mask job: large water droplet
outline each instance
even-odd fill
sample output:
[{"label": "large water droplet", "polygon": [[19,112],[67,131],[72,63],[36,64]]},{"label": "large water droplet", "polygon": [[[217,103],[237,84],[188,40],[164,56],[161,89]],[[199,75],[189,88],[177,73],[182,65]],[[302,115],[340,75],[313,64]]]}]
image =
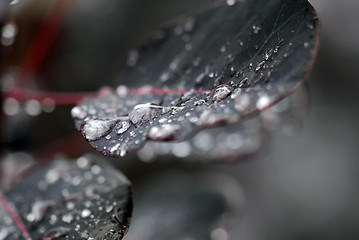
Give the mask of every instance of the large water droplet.
[{"label": "large water droplet", "polygon": [[74,118],[81,119],[85,118],[87,115],[88,114],[79,107],[77,106],[73,108],[72,108],[71,112],[71,116]]},{"label": "large water droplet", "polygon": [[163,124],[165,125],[157,126],[153,126],[150,130],[148,136],[149,139],[156,140],[167,140],[172,139],[176,132],[177,132],[181,129],[180,125],[172,124]]},{"label": "large water droplet", "polygon": [[54,203],[53,201],[36,201],[32,206],[31,211],[26,217],[26,219],[30,222],[34,223],[38,222],[44,217],[46,212]]},{"label": "large water droplet", "polygon": [[157,106],[150,103],[145,103],[147,104],[139,104],[135,106],[134,107],[132,112],[130,112],[129,117],[130,121],[134,124],[140,124],[149,120],[159,115],[161,106]]},{"label": "large water droplet", "polygon": [[230,86],[225,84],[217,87],[213,92],[212,97],[212,101],[215,102],[219,102],[226,98],[230,95],[233,90],[234,89]]},{"label": "large water droplet", "polygon": [[92,141],[99,139],[101,137],[102,137],[107,134],[116,123],[118,121],[114,120],[88,120],[84,125],[82,129],[82,131],[84,135],[87,140]]},{"label": "large water droplet", "polygon": [[85,218],[90,216],[91,215],[91,211],[88,209],[83,209],[81,212],[81,217]]}]

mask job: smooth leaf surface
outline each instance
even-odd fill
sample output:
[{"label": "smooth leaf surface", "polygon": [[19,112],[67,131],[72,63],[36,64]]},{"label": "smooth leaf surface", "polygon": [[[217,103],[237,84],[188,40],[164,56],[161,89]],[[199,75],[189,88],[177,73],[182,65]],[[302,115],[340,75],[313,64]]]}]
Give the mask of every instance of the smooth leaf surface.
[{"label": "smooth leaf surface", "polygon": [[179,170],[177,171],[169,171],[164,174],[156,174],[156,177],[147,177],[136,186],[135,206],[132,224],[129,233],[125,236],[124,240],[138,240],[193,239],[200,240],[221,239],[217,236],[219,232],[229,235],[227,239],[235,239],[235,236],[229,236],[230,228],[235,227],[239,220],[241,207],[243,203],[243,196],[242,190],[236,179],[223,173],[208,171],[199,171],[188,173]]},{"label": "smooth leaf surface", "polygon": [[123,174],[114,170],[104,162],[96,160],[90,156],[84,156],[77,159],[76,163],[63,160],[56,161],[46,168],[37,171],[21,183],[4,194],[0,208],[0,239],[25,239],[27,234],[33,239],[121,239],[127,231],[132,213],[132,195],[131,184]]},{"label": "smooth leaf surface", "polygon": [[77,127],[94,148],[106,155],[117,156],[124,156],[127,152],[139,149],[147,139],[156,141],[181,140],[188,138],[203,128],[224,124],[238,122],[242,119],[268,108],[292,92],[301,80],[306,78],[314,62],[319,42],[319,27],[317,15],[311,5],[306,0],[274,0],[270,1],[258,0],[250,0],[228,5],[215,6],[196,15],[179,20],[156,32],[139,48],[130,52],[127,61],[127,65],[120,73],[117,80],[120,85],[112,92],[101,93],[97,98],[85,99],[81,105],[73,109],[72,115],[75,119]]}]

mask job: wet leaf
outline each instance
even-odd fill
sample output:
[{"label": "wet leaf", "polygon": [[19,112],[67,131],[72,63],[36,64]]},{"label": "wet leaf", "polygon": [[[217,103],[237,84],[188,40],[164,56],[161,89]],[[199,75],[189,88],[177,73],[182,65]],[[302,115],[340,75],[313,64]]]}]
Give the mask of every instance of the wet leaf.
[{"label": "wet leaf", "polygon": [[132,201],[131,184],[122,173],[116,171],[105,163],[97,160],[90,156],[79,157],[75,163],[63,160],[56,161],[48,167],[37,171],[21,183],[4,194],[0,208],[0,239],[23,239],[27,234],[33,239],[121,239],[127,231],[132,213]]},{"label": "wet leaf", "polygon": [[81,131],[90,144],[105,155],[124,156],[127,152],[139,149],[147,139],[156,141],[183,140],[193,135],[201,129],[218,125],[238,122],[245,118],[268,108],[292,92],[299,82],[306,78],[314,62],[319,42],[319,27],[317,15],[311,5],[306,0],[274,0],[270,1],[260,0],[250,0],[216,6],[192,16],[175,21],[161,30],[156,32],[142,45],[129,53],[126,67],[119,73],[116,91],[101,94],[96,98],[88,98],[72,110],[77,129]]},{"label": "wet leaf", "polygon": [[[132,225],[130,230],[124,239],[127,240],[135,240],[139,239],[144,240],[187,239],[205,240],[214,239],[236,239],[230,236],[230,229],[238,224],[243,199],[242,190],[236,179],[224,174],[215,173],[211,171],[197,171],[190,174],[179,171],[172,171],[165,174],[156,174],[156,177],[147,177],[136,186],[136,191],[135,206]],[[217,238],[218,232],[225,234],[229,238]]]}]

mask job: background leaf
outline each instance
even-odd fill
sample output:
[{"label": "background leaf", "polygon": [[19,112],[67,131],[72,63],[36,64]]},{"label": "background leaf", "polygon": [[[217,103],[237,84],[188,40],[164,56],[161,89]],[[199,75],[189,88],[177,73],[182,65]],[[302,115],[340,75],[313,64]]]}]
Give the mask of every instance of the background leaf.
[{"label": "background leaf", "polygon": [[[115,170],[104,162],[96,160],[93,156],[84,156],[77,159],[76,163],[63,160],[56,161],[46,168],[40,169],[26,179],[20,184],[4,194],[7,202],[12,204],[32,239],[121,239],[127,231],[132,213],[132,192],[130,183],[123,174]],[[21,231],[15,225],[14,221],[8,214],[7,209],[4,204],[0,208],[1,217],[0,219],[1,239],[22,239]]]}]

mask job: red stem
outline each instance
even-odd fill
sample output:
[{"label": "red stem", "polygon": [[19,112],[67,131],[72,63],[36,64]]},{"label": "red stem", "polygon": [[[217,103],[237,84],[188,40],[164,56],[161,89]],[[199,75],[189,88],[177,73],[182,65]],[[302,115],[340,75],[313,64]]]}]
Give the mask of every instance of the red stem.
[{"label": "red stem", "polygon": [[10,216],[18,227],[22,233],[23,237],[27,240],[31,240],[32,239],[24,224],[16,212],[2,192],[0,192],[0,203],[3,208]]},{"label": "red stem", "polygon": [[52,8],[44,20],[42,24],[35,35],[25,56],[20,66],[21,71],[17,77],[17,85],[22,88],[32,79],[34,75],[43,63],[50,50],[63,23],[68,9],[70,4],[70,0],[57,0],[57,1]]},{"label": "red stem", "polygon": [[[13,88],[5,93],[5,98],[13,98],[17,100],[22,103],[23,103],[29,100],[36,100],[41,103],[47,99],[52,99],[55,103],[56,106],[73,105],[79,104],[83,98],[88,97],[94,97],[100,93],[92,92],[73,93],[69,92],[51,92],[41,91],[29,90],[18,88]],[[135,95],[141,95],[152,94],[156,95],[173,94],[183,94],[187,92],[200,93],[212,93],[212,90],[187,90],[165,89],[153,89],[143,87],[145,88],[129,89],[128,93]]]}]

